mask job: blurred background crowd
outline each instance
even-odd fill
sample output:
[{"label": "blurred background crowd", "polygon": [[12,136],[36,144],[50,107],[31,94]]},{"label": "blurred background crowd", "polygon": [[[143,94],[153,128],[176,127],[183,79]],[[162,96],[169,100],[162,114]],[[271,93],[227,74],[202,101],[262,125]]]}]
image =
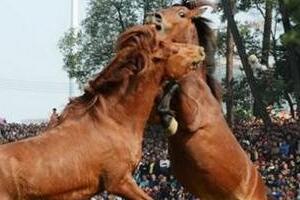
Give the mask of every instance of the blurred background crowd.
[{"label": "blurred background crowd", "polygon": [[[234,132],[236,137],[253,162],[256,164],[260,171],[266,184],[269,188],[273,197],[277,200],[300,200],[300,127],[297,123],[287,120],[275,122],[272,129],[268,131],[265,130],[263,125],[258,121],[238,122],[235,125]],[[164,200],[195,200],[197,199],[187,192],[184,188],[175,178],[172,174],[170,161],[168,158],[168,148],[167,139],[162,128],[158,126],[152,126],[146,132],[143,144],[143,157],[138,168],[135,173],[135,177],[140,187],[155,199]],[[25,124],[10,123],[0,125],[0,144],[12,142],[34,136],[42,133],[47,128],[47,124]],[[116,199],[118,197],[113,197],[105,192],[92,199],[97,200]]]}]

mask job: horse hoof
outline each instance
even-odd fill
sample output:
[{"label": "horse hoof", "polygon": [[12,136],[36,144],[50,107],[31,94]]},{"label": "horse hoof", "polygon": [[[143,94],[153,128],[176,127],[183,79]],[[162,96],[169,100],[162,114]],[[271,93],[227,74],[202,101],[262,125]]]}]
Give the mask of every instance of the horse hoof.
[{"label": "horse hoof", "polygon": [[173,116],[171,120],[169,123],[169,125],[167,129],[168,137],[175,135],[178,129],[178,123],[177,121]]}]

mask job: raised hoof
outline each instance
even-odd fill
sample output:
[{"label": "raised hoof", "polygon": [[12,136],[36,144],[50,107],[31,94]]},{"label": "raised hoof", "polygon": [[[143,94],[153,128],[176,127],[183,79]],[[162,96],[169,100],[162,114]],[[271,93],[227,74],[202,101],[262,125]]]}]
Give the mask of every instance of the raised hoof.
[{"label": "raised hoof", "polygon": [[164,128],[166,129],[168,136],[172,136],[172,135],[176,134],[178,127],[178,123],[174,116],[169,115],[165,115],[162,120]]}]

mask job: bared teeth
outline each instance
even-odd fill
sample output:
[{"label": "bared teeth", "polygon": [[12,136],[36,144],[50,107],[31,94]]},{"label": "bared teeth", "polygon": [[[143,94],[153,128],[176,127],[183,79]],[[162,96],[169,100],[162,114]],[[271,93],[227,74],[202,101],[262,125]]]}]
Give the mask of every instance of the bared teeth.
[{"label": "bared teeth", "polygon": [[201,61],[197,61],[199,62],[193,62],[191,66],[190,67],[191,70],[195,70],[201,67]]}]

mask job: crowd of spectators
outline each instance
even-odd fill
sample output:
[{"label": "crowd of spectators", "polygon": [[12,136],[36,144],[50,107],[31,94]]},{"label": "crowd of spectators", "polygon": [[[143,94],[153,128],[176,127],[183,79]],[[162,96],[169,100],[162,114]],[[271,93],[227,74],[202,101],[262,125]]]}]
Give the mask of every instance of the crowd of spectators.
[{"label": "crowd of spectators", "polygon": [[[295,122],[283,121],[275,123],[272,130],[266,131],[261,123],[253,121],[249,122],[238,122],[235,124],[234,133],[242,146],[252,160],[258,167],[267,186],[269,187],[273,197],[277,200],[300,200],[300,125]],[[135,173],[136,181],[143,190],[155,199],[164,200],[198,200],[187,192],[171,173],[171,164],[168,158],[167,144],[167,140],[161,128],[157,126],[153,126],[147,130],[143,145],[143,157],[138,169]],[[12,123],[10,124],[0,125],[0,144],[6,143],[34,136],[40,133],[46,128],[46,124],[31,124],[29,125]],[[119,199],[117,197],[113,197],[105,192],[91,199],[95,200]]]},{"label": "crowd of spectators", "polygon": [[0,144],[2,144],[12,142],[30,137],[36,136],[36,135],[40,133],[45,129],[47,125],[46,123],[36,124],[24,124],[14,123],[10,123],[8,124],[0,124]]},{"label": "crowd of spectators", "polygon": [[235,135],[240,142],[245,151],[247,152],[251,159],[259,168],[260,173],[261,173],[266,184],[270,189],[273,197],[277,200],[300,200],[300,127],[299,123],[290,121],[280,121],[274,124],[272,130],[266,132],[260,123],[248,123],[244,122],[237,125],[234,131]]}]

